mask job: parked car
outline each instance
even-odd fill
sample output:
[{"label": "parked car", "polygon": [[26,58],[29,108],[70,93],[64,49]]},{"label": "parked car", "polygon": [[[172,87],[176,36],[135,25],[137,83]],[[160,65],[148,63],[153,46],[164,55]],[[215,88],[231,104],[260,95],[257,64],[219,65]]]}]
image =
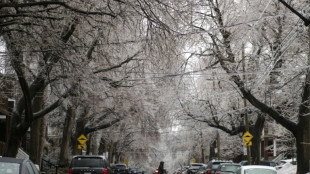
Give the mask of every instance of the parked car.
[{"label": "parked car", "polygon": [[246,160],[244,160],[239,163],[241,166],[244,166],[248,164],[248,161]]},{"label": "parked car", "polygon": [[129,167],[129,173],[132,174],[137,174],[138,170],[136,167]]},{"label": "parked car", "polygon": [[276,167],[277,164],[273,161],[260,161],[260,163],[258,164],[272,167]]},{"label": "parked car", "polygon": [[206,174],[207,172],[207,167],[208,166],[204,165],[200,167],[196,173],[197,174]]},{"label": "parked car", "polygon": [[113,172],[111,173],[116,174],[129,174],[129,170],[126,164],[116,164],[112,166],[112,170]]},{"label": "parked car", "polygon": [[200,163],[192,163],[188,169],[187,172],[187,174],[196,174],[196,173],[199,169],[200,167],[205,166],[206,168],[206,164]]},{"label": "parked car", "polygon": [[241,165],[240,164],[232,163],[221,163],[218,167],[217,171],[216,169],[216,174],[236,174],[237,171],[240,170]]},{"label": "parked car", "polygon": [[0,157],[0,174],[40,174],[40,173],[38,169],[33,163],[31,160],[27,159],[20,159],[8,157]]},{"label": "parked car", "polygon": [[190,166],[183,166],[181,170],[181,174],[187,174],[187,170],[188,170]]},{"label": "parked car", "polygon": [[[275,167],[278,165],[273,161],[267,161],[263,160],[261,161],[260,161],[259,165],[269,166],[271,167]],[[241,161],[239,164],[243,166],[249,165],[248,164],[248,162],[246,161]]]},{"label": "parked car", "polygon": [[74,156],[71,161],[71,163],[69,167],[69,174],[78,174],[82,173],[87,174],[87,173],[92,174],[110,174],[111,172],[111,168],[110,168],[108,160],[104,157],[103,156],[91,155],[77,155],[79,156]]},{"label": "parked car", "polygon": [[215,174],[216,171],[221,163],[232,163],[232,161],[228,160],[212,160],[208,162],[207,169],[207,174]]},{"label": "parked car", "polygon": [[296,164],[296,159],[284,159],[286,160],[282,160],[277,163],[276,169],[280,169],[284,167],[289,164],[297,165]]},{"label": "parked car", "polygon": [[141,168],[135,167],[129,167],[129,173],[132,174],[143,174],[144,172]]},{"label": "parked car", "polygon": [[273,167],[268,166],[256,165],[250,165],[246,166],[241,166],[239,170],[238,170],[236,174],[277,174],[277,170]]}]

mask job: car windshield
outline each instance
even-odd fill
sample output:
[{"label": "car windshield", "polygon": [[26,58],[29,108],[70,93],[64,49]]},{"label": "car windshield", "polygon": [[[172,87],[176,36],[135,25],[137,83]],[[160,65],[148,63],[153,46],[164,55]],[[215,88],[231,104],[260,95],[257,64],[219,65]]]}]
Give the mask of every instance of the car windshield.
[{"label": "car windshield", "polygon": [[273,170],[260,168],[255,168],[251,169],[246,169],[244,172],[244,174],[277,174],[277,172]]},{"label": "car windshield", "polygon": [[76,158],[73,160],[72,161],[72,167],[102,167],[104,166],[103,161],[103,159],[101,158],[95,158],[91,157],[91,158],[84,157],[82,158]]},{"label": "car windshield", "polygon": [[201,166],[200,166],[199,170],[205,170],[206,168],[207,167]]},{"label": "car windshield", "polygon": [[0,162],[0,173],[3,174],[19,174],[19,172],[20,164],[16,163]]},{"label": "car windshield", "polygon": [[241,167],[234,165],[223,165],[220,170],[221,171],[228,171],[235,172]]},{"label": "car windshield", "polygon": [[202,166],[200,165],[193,165],[192,164],[191,169],[198,169]]},{"label": "car windshield", "polygon": [[275,167],[276,165],[276,163],[275,162],[271,162],[270,165],[270,166]]},{"label": "car windshield", "polygon": [[265,161],[261,161],[260,164],[263,165],[275,167],[276,165],[276,163],[274,162]]},{"label": "car windshield", "polygon": [[212,167],[212,169],[217,169],[219,166],[219,164],[213,164]]}]

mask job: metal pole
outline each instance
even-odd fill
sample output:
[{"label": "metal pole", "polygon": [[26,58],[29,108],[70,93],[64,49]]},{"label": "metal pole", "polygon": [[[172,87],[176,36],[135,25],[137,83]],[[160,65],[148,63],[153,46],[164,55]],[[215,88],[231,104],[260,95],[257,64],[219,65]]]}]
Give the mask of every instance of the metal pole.
[{"label": "metal pole", "polygon": [[[243,42],[242,47],[242,62],[243,72],[245,72],[245,47]],[[245,110],[245,123],[246,131],[249,132],[249,123],[248,118],[247,109],[246,109]],[[251,153],[250,146],[247,146],[247,156],[248,164],[251,165]],[[244,100],[244,105],[245,109],[247,106],[247,101],[244,97],[243,102]],[[243,79],[244,83],[246,81],[246,77],[244,73],[243,75]]]},{"label": "metal pole", "polygon": [[204,163],[205,162],[204,158],[204,154],[203,141],[202,130],[200,130],[201,146],[201,160],[202,158],[201,162]]},{"label": "metal pole", "polygon": [[221,154],[220,147],[220,136],[218,130],[217,132],[217,141],[216,146],[217,144],[217,148],[218,154],[217,152],[218,160],[222,159],[221,158],[221,156],[220,152]]}]

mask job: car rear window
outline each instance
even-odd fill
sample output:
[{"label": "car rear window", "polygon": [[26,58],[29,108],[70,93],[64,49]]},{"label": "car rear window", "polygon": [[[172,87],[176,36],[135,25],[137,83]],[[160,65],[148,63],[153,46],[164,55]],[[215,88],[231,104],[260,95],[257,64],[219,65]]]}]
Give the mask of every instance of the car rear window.
[{"label": "car rear window", "polygon": [[219,162],[218,164],[214,164],[212,165],[212,169],[217,169],[219,166]]},{"label": "car rear window", "polygon": [[236,172],[238,170],[239,166],[233,165],[223,165],[220,169],[220,171],[223,171],[230,172],[228,171],[232,172]]},{"label": "car rear window", "polygon": [[19,174],[19,172],[20,164],[16,163],[4,162],[0,162],[0,173],[3,174]]},{"label": "car rear window", "polygon": [[125,169],[127,167],[124,165],[117,165],[115,166],[119,169]]},{"label": "car rear window", "polygon": [[257,168],[253,169],[247,169],[243,172],[246,174],[263,174],[261,173],[266,174],[277,174],[277,172],[273,170],[267,169],[262,169]]},{"label": "car rear window", "polygon": [[79,158],[74,158],[72,161],[71,166],[74,167],[105,167],[104,164],[104,162],[102,158],[86,157],[77,157]]}]

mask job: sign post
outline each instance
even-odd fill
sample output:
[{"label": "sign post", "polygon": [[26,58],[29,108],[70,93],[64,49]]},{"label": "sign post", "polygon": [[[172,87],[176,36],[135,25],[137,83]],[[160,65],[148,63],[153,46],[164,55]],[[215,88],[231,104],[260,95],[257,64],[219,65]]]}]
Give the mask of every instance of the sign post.
[{"label": "sign post", "polygon": [[125,158],[124,162],[128,167],[128,162],[129,162],[127,158],[126,160]]},{"label": "sign post", "polygon": [[193,162],[191,163],[196,163],[196,159],[194,158],[193,157],[191,161]]},{"label": "sign post", "polygon": [[77,141],[81,144],[78,145],[78,149],[79,149],[83,150],[81,151],[86,150],[86,144],[85,143],[89,140],[84,136],[86,135],[82,134],[77,138]]},{"label": "sign post", "polygon": [[252,141],[250,141],[253,137],[252,133],[251,135],[247,130],[242,137],[245,141],[244,144],[244,146],[248,147],[247,148],[247,152],[250,152],[248,153],[247,154],[248,160],[248,164],[249,164],[251,165],[250,146],[252,146]]}]

